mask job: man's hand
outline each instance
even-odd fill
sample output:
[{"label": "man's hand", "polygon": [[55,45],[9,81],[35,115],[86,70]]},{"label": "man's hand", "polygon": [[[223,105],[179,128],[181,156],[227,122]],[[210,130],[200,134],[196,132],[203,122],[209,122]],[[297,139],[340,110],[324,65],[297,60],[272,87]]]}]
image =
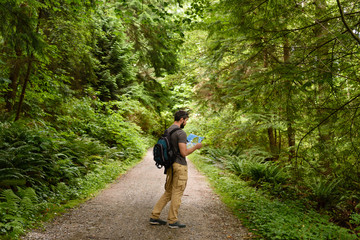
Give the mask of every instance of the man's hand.
[{"label": "man's hand", "polygon": [[196,145],[192,147],[187,149],[186,143],[179,143],[179,146],[180,154],[184,157],[188,156],[190,154],[196,150],[201,148],[203,146],[202,143],[197,143]]}]

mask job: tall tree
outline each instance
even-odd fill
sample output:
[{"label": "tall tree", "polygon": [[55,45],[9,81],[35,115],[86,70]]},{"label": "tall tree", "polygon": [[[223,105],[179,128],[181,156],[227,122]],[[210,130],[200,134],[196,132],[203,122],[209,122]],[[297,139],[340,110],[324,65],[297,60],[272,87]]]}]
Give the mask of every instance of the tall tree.
[{"label": "tall tree", "polygon": [[[249,117],[255,116],[262,125],[268,126],[262,136],[267,137],[269,152],[273,152],[276,141],[288,155],[290,162],[301,164],[311,167],[314,173],[333,174],[340,171],[339,157],[349,164],[355,163],[349,155],[343,155],[345,150],[355,157],[358,151],[354,144],[354,131],[357,127],[358,87],[359,72],[356,66],[359,62],[358,54],[359,50],[357,38],[359,32],[359,23],[356,19],[359,15],[359,6],[351,1],[332,2],[320,0],[310,1],[242,1],[224,0],[213,4],[203,21],[209,27],[208,54],[214,64],[208,68],[208,80],[203,80],[201,93],[208,93],[203,99],[212,101],[212,106],[230,102]],[[287,141],[283,143],[275,139],[275,128],[287,134]],[[351,129],[350,135],[345,129]],[[255,143],[264,146],[260,141]],[[259,127],[259,131],[263,131],[263,127]]]}]

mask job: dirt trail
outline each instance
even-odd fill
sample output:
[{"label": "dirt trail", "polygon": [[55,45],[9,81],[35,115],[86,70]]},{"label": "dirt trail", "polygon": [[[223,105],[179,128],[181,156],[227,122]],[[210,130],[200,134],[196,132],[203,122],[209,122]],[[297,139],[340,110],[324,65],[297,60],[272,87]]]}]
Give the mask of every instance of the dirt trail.
[{"label": "dirt trail", "polygon": [[[73,209],[46,225],[45,231],[36,230],[27,234],[23,239],[29,240],[34,239],[55,240],[109,239],[113,240],[122,239],[160,240],[167,239],[177,239],[182,240],[197,239],[247,239],[248,233],[241,225],[240,221],[233,216],[219,199],[212,191],[206,179],[195,168],[189,161],[189,181],[183,197],[179,215],[180,222],[188,226],[183,229],[171,229],[166,226],[153,226],[149,224],[149,217],[154,205],[163,192],[165,177],[162,170],[156,168],[152,159],[152,152],[149,151],[142,162],[121,177],[108,188],[104,190],[96,197],[78,207]],[[162,212],[161,219],[167,220],[168,205]]]}]

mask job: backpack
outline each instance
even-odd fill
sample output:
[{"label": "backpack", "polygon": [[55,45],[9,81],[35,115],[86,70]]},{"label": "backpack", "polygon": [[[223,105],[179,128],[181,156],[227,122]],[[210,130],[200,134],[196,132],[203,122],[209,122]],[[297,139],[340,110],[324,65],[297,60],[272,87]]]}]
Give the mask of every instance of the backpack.
[{"label": "backpack", "polygon": [[153,153],[155,164],[159,169],[163,167],[164,166],[165,168],[164,173],[166,173],[166,170],[170,167],[171,167],[174,162],[176,158],[177,154],[171,143],[171,136],[175,131],[180,130],[180,128],[176,128],[169,132],[171,133],[169,133],[167,129],[162,136],[158,140],[153,149]]}]

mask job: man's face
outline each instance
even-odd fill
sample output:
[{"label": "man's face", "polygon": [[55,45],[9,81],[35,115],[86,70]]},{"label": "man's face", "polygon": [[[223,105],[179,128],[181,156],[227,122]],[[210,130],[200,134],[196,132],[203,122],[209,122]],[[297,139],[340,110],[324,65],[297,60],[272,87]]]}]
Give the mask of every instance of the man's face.
[{"label": "man's face", "polygon": [[182,122],[180,126],[180,128],[184,128],[187,122],[188,118],[184,119],[183,117],[181,120]]}]

